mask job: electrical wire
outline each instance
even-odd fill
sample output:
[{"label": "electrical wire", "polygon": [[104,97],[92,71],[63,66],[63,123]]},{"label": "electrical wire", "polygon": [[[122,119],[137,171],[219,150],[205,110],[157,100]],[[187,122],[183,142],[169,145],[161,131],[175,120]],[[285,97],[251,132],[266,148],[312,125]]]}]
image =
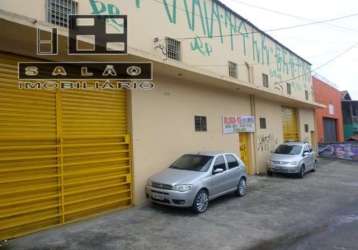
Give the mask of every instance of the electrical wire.
[{"label": "electrical wire", "polygon": [[284,80],[285,81],[275,82],[277,84],[283,83],[294,80],[303,76],[309,73],[311,73],[315,71],[324,67],[333,62],[358,46],[358,42],[357,42],[332,58],[316,67],[314,69],[310,69],[310,70],[302,74],[292,78]]},{"label": "electrical wire", "polygon": [[[315,22],[316,20],[300,16],[295,15],[288,13],[276,10],[271,9],[264,7],[248,3],[243,1],[237,0],[227,0],[235,4],[239,4],[247,6],[253,8],[262,10],[268,12],[273,13],[284,16],[291,17],[297,19],[306,21]],[[342,29],[350,31],[357,32],[358,34],[358,30],[346,27],[345,27],[330,23],[324,23],[326,24],[333,27]]]},{"label": "electrical wire", "polygon": [[[333,62],[339,58],[346,54],[350,51],[358,46],[358,42],[357,42],[347,48],[332,58],[314,68],[307,71],[294,77],[276,82],[274,83],[277,84],[284,83],[297,79],[306,75],[309,73],[311,73],[317,71],[317,70],[322,68]],[[229,66],[227,64],[223,65],[217,64],[216,66],[215,64],[211,65],[198,65],[192,64],[187,66],[200,67],[225,67]],[[258,65],[256,64],[249,64],[250,66],[254,65]],[[245,64],[237,64],[240,65],[247,65]],[[241,81],[244,81],[242,80],[238,79]]]},{"label": "electrical wire", "polygon": [[329,19],[322,20],[318,21],[295,25],[282,27],[271,29],[260,31],[256,31],[240,33],[226,34],[221,35],[205,36],[185,37],[180,37],[174,39],[181,40],[188,40],[200,38],[219,38],[224,37],[241,36],[251,34],[266,32],[274,32],[284,30],[299,28],[318,24],[326,23],[353,17],[358,16],[358,13],[354,13],[352,14],[338,17]]}]

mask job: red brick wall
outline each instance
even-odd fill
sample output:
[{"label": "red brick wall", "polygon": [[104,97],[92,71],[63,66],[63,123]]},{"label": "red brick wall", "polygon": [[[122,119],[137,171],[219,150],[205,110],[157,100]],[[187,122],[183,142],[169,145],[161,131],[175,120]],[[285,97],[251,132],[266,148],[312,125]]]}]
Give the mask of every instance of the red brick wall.
[{"label": "red brick wall", "polygon": [[[342,111],[341,104],[341,96],[340,91],[324,82],[314,77],[313,78],[313,86],[315,101],[321,104],[326,105],[326,108],[316,109],[315,113],[316,131],[317,139],[318,143],[323,142],[324,140],[324,131],[323,118],[331,118],[336,119],[337,133],[337,138],[338,142],[344,142],[343,125]],[[334,107],[334,115],[329,114],[329,109],[328,107],[331,103]]]}]

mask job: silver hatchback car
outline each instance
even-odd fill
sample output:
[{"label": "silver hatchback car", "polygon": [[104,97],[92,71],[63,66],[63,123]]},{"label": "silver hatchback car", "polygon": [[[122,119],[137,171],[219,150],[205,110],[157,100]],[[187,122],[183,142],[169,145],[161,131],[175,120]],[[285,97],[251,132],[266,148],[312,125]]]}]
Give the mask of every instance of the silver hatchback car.
[{"label": "silver hatchback car", "polygon": [[206,211],[208,207],[209,201],[230,192],[235,192],[237,196],[245,196],[247,189],[247,176],[245,167],[242,161],[233,153],[200,153],[196,154],[185,154],[178,159],[167,169],[149,178],[146,187],[146,195],[152,202],[170,206],[181,207],[192,207],[193,211],[197,213],[201,213]]},{"label": "silver hatchback car", "polygon": [[303,178],[305,174],[310,171],[316,171],[317,165],[317,159],[316,154],[308,143],[302,142],[290,142],[279,145],[276,149],[272,154],[271,158],[268,163],[268,175],[272,175],[272,173],[277,173],[296,174],[298,177]]}]

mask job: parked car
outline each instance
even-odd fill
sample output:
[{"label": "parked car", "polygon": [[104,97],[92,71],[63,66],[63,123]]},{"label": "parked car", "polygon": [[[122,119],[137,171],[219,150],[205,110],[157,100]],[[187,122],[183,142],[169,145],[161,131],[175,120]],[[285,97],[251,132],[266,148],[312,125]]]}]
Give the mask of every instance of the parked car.
[{"label": "parked car", "polygon": [[228,193],[233,192],[238,196],[244,196],[247,191],[247,177],[245,165],[234,153],[199,153],[197,154],[185,154],[179,158],[165,170],[149,178],[146,187],[146,195],[152,202],[175,207],[192,207],[193,211],[197,213],[201,213],[206,211],[209,205],[209,201]]},{"label": "parked car", "polygon": [[305,174],[310,171],[316,171],[317,165],[317,159],[316,154],[308,143],[300,142],[290,142],[279,145],[273,153],[272,153],[270,161],[268,163],[268,175],[272,175],[272,173],[296,174],[298,177],[303,178]]}]

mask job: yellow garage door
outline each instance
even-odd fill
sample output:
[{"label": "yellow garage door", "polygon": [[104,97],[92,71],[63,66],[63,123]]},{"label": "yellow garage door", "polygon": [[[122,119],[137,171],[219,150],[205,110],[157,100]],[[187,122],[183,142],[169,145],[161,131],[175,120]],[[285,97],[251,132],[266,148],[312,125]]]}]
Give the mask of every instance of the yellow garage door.
[{"label": "yellow garage door", "polygon": [[283,130],[283,132],[284,142],[291,141],[299,141],[299,134],[297,118],[297,113],[296,109],[286,107],[282,107]]},{"label": "yellow garage door", "polygon": [[131,161],[130,138],[127,131],[126,96],[125,91],[83,91],[65,90],[61,91],[27,90],[18,89],[17,78],[17,61],[34,61],[30,59],[18,58],[0,53],[0,240],[12,238],[52,226],[65,223],[113,209],[127,207],[132,204]]}]

